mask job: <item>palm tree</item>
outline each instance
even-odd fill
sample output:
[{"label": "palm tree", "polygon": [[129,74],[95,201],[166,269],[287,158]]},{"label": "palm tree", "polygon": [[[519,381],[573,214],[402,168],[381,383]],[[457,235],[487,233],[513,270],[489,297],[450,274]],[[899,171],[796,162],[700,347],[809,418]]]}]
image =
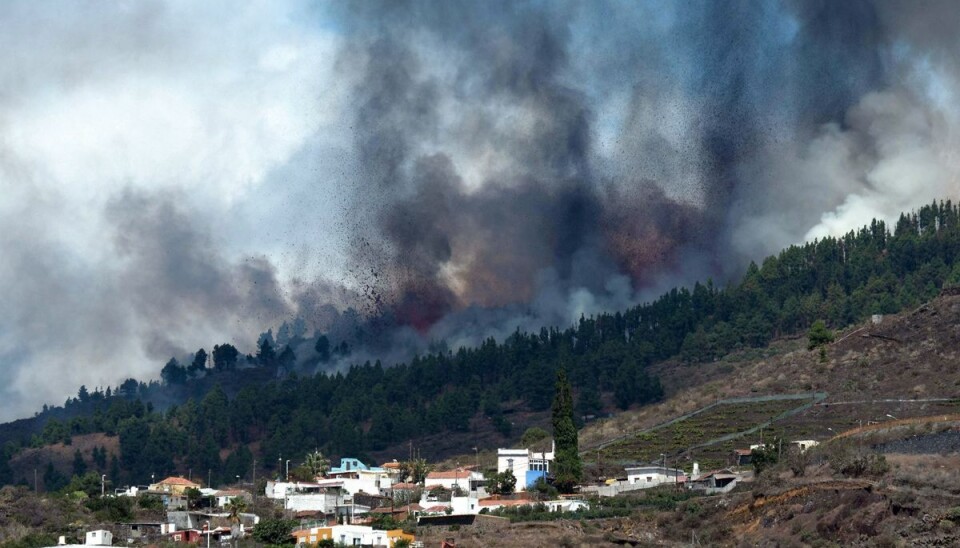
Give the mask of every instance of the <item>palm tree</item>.
[{"label": "palm tree", "polygon": [[433,469],[433,465],[429,464],[424,458],[415,458],[401,463],[400,470],[404,479],[408,479],[413,483],[422,484],[426,477]]},{"label": "palm tree", "polygon": [[314,452],[308,453],[305,459],[304,464],[314,478],[326,475],[330,468],[330,463],[329,459],[325,457],[321,451],[315,450]]},{"label": "palm tree", "polygon": [[247,508],[247,501],[241,497],[234,497],[229,500],[225,506],[225,510],[227,510],[231,524],[231,535],[235,540],[239,537],[241,517],[240,514],[244,512]]}]

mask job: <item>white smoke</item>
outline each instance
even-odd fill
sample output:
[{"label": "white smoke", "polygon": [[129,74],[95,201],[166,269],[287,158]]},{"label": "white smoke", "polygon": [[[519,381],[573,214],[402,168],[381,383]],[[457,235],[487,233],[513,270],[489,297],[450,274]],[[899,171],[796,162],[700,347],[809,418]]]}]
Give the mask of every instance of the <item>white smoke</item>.
[{"label": "white smoke", "polygon": [[78,387],[115,384],[126,377],[155,378],[159,360],[221,341],[243,344],[289,308],[282,293],[271,287],[273,267],[245,257],[250,251],[224,256],[222,248],[234,249],[225,229],[243,230],[231,211],[257,197],[270,175],[337,119],[339,99],[331,73],[337,42],[333,33],[312,25],[307,2],[226,2],[42,3],[23,1],[3,3],[0,68],[0,281],[0,361],[3,386],[0,420],[35,410],[41,402],[59,402]]}]

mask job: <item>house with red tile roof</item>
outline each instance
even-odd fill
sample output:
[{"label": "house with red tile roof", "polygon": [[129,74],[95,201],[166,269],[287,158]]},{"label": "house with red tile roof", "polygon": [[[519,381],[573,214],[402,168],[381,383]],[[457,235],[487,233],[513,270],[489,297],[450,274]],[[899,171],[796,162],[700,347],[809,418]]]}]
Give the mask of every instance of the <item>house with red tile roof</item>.
[{"label": "house with red tile roof", "polygon": [[448,471],[438,471],[430,472],[427,476],[424,483],[426,490],[439,486],[449,490],[453,490],[455,486],[465,491],[471,490],[475,490],[485,484],[484,476],[482,473],[461,468]]},{"label": "house with red tile roof", "polygon": [[177,495],[183,495],[186,490],[191,488],[198,489],[202,486],[201,485],[181,477],[172,476],[149,486],[149,490],[169,493]]}]

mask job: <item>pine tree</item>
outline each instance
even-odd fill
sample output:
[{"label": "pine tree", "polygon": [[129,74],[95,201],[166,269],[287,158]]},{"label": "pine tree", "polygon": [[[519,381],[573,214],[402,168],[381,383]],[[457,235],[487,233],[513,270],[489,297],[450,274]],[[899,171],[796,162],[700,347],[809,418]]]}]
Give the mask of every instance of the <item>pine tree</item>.
[{"label": "pine tree", "polygon": [[564,369],[560,369],[557,373],[554,401],[552,407],[552,420],[555,445],[555,459],[554,463],[555,485],[561,492],[570,493],[573,489],[582,480],[582,463],[579,456],[578,447],[578,433],[574,422],[573,411],[573,402],[571,386]]},{"label": "pine tree", "polygon": [[83,476],[87,470],[87,466],[79,449],[75,451],[72,467],[73,467],[73,475],[78,476]]},{"label": "pine tree", "polygon": [[817,320],[812,325],[808,333],[808,349],[812,350],[818,347],[821,347],[834,341],[834,333],[826,327],[825,323],[821,320]]}]

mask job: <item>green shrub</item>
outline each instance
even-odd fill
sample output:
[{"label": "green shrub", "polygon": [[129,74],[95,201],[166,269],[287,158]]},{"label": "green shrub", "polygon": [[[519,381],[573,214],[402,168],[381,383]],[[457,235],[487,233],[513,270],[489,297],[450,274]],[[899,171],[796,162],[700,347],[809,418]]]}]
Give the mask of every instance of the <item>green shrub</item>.
[{"label": "green shrub", "polygon": [[272,545],[290,545],[294,544],[294,539],[291,533],[298,523],[296,520],[289,520],[273,518],[262,519],[253,529],[252,534],[253,538],[262,543]]},{"label": "green shrub", "polygon": [[133,500],[128,497],[95,497],[87,500],[84,504],[101,520],[107,522],[122,522],[134,520],[133,505]]},{"label": "green shrub", "polygon": [[56,546],[58,541],[54,535],[43,533],[30,533],[18,540],[8,541],[3,543],[4,548],[39,548],[47,546]]}]

